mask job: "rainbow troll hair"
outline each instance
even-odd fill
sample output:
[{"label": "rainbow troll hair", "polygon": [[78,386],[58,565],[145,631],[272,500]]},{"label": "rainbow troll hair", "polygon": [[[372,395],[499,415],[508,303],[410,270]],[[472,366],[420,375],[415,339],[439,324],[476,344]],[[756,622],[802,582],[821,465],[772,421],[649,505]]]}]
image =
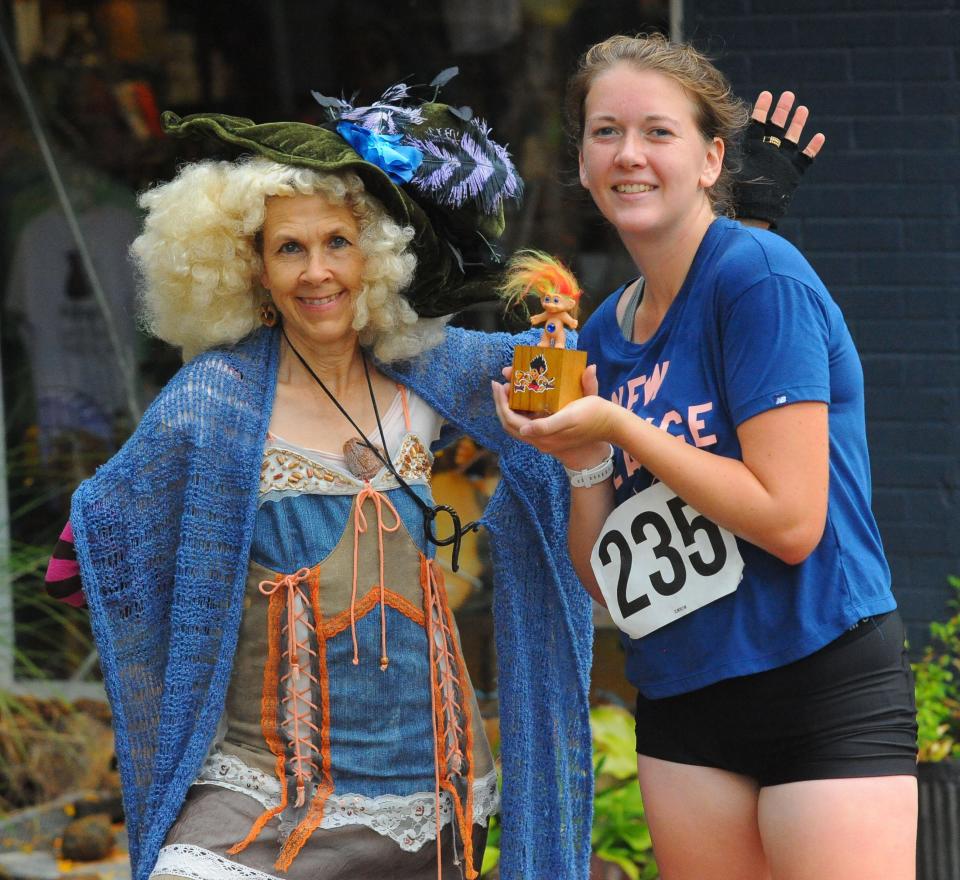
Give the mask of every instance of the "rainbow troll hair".
[{"label": "rainbow troll hair", "polygon": [[548,293],[555,293],[572,299],[578,304],[582,292],[574,275],[560,260],[546,253],[532,249],[525,249],[517,252],[509,261],[506,267],[504,281],[499,287],[499,292],[509,308],[514,308],[521,304],[527,296],[532,294],[540,297]]}]

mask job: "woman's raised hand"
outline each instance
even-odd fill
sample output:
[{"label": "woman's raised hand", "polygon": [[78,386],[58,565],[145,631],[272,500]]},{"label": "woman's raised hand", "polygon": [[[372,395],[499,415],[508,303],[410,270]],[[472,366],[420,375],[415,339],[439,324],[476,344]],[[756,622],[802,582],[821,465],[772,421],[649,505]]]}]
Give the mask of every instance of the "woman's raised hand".
[{"label": "woman's raised hand", "polygon": [[[778,129],[783,130],[785,139],[797,147],[809,116],[809,109],[804,105],[798,106],[794,112],[788,128],[786,124],[795,101],[794,92],[785,91],[781,95],[769,120],[771,131]],[[763,91],[758,95],[750,119],[766,126],[773,99],[772,92]],[[817,156],[824,144],[826,139],[822,132],[816,132],[801,152],[812,160]]]},{"label": "woman's raised hand", "polygon": [[782,93],[772,113],[773,94],[763,90],[757,98],[744,140],[742,166],[736,176],[733,193],[734,209],[738,219],[772,227],[785,214],[802,176],[825,144],[825,135],[818,131],[800,151],[799,142],[809,117],[809,109],[802,104],[794,109],[795,95],[788,91]]}]

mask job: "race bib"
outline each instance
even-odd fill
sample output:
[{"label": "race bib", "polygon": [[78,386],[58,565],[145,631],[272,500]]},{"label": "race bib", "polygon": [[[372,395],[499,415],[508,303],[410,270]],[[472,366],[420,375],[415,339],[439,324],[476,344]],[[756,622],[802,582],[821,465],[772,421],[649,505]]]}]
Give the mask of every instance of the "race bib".
[{"label": "race bib", "polygon": [[742,577],[744,565],[734,535],[706,518],[688,505],[663,483],[656,483],[621,504],[611,512],[592,551],[591,564],[613,620],[619,628],[633,638],[640,638],[736,590]]}]

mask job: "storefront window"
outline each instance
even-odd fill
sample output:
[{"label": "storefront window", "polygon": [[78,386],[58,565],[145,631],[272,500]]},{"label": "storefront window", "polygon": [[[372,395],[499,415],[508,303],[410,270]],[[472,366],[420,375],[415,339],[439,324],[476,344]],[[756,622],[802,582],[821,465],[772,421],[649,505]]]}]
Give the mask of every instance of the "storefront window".
[{"label": "storefront window", "polygon": [[[456,65],[460,73],[442,89],[441,100],[470,107],[508,144],[527,187],[523,204],[511,209],[503,250],[529,245],[559,254],[574,267],[586,292],[586,313],[631,270],[627,258],[581,191],[562,116],[563,89],[577,57],[588,45],[613,33],[668,28],[668,0],[369,0],[358,2],[303,0],[206,0],[15,0],[0,12],[9,74],[0,80],[0,313],[8,514],[0,508],[0,527],[13,543],[17,676],[67,677],[81,667],[90,643],[81,614],[50,623],[38,606],[47,554],[67,517],[69,497],[76,484],[121,444],[142,406],[178,366],[178,354],[141,336],[136,326],[136,286],[126,254],[139,225],[135,193],[172,175],[178,162],[204,154],[202,144],[173,143],[161,134],[159,110],[228,112],[261,121],[323,118],[310,90],[371,103],[393,82],[428,83],[439,71]],[[79,244],[42,152],[48,145],[84,242]],[[490,309],[460,319],[486,330],[503,326],[502,316]],[[29,97],[19,88],[10,63],[14,58]],[[482,586],[482,560],[471,576]],[[471,480],[483,476],[474,458]]]}]

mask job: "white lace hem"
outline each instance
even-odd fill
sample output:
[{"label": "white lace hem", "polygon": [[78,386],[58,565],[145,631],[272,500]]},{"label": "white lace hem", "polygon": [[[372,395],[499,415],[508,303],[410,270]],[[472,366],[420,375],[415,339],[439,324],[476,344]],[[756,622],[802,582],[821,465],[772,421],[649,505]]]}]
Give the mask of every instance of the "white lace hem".
[{"label": "white lace hem", "polygon": [[[331,794],[326,803],[320,828],[329,829],[361,824],[392,840],[405,851],[417,851],[426,843],[436,839],[435,796],[433,792],[418,792],[406,796],[386,795],[370,798],[354,794]],[[277,779],[247,765],[238,757],[214,750],[207,758],[194,784],[213,784],[254,798],[266,809],[272,809],[280,804],[280,785]],[[492,771],[473,783],[473,824],[486,826],[488,819],[499,810],[496,772]],[[451,797],[447,792],[440,792],[440,823],[443,827],[452,821],[453,812]]]},{"label": "white lace hem", "polygon": [[224,858],[211,851],[196,846],[185,844],[173,844],[161,848],[157,861],[150,875],[151,878],[160,875],[173,875],[191,880],[283,880],[275,876]]}]

